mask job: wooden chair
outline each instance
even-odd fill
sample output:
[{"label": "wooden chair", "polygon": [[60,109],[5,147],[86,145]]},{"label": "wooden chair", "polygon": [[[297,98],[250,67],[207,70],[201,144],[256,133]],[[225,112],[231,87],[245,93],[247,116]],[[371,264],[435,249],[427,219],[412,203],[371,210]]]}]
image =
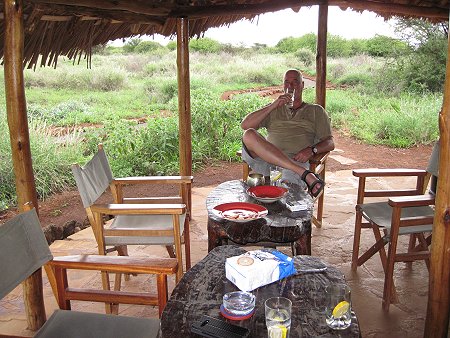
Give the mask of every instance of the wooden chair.
[{"label": "wooden chair", "polygon": [[[326,161],[329,155],[329,151],[325,153],[317,154],[309,160],[310,166],[310,170],[318,175],[325,182],[326,165]],[[323,189],[320,194],[316,197],[317,205],[317,210],[316,215],[313,215],[312,220],[313,224],[320,228],[322,225],[323,214],[324,202],[324,193],[325,189]],[[251,169],[247,163],[243,160],[243,167],[242,178],[244,182],[246,181]],[[242,150],[238,150],[236,154],[240,157],[242,156]]]},{"label": "wooden chair", "polygon": [[[429,247],[431,243],[431,234],[434,215],[433,207],[435,200],[433,193],[425,193],[430,177],[433,177],[432,182],[437,182],[437,166],[432,163],[437,164],[438,152],[438,146],[435,146],[428,170],[412,169],[363,169],[353,170],[353,175],[359,178],[356,211],[355,227],[352,260],[352,270],[356,271],[358,266],[363,265],[370,257],[379,252],[385,275],[382,309],[388,311],[390,304],[398,301],[393,280],[394,263],[399,262],[410,262],[424,259],[429,269]],[[408,177],[414,177],[415,186],[401,189],[366,189],[367,181],[382,177],[393,177],[397,179]],[[375,237],[375,243],[361,255],[359,256],[361,228],[371,228]],[[407,252],[400,252],[398,245],[398,239],[400,235],[410,235]],[[368,202],[367,198],[379,198],[375,202]],[[389,243],[387,256],[384,246]],[[380,198],[387,198],[382,202]]]},{"label": "wooden chair", "polygon": [[[99,254],[105,255],[109,252],[117,250],[120,255],[127,255],[127,245],[165,245],[171,257],[176,257],[178,261],[177,282],[182,277],[183,269],[182,252],[181,247],[184,242],[185,248],[186,271],[191,267],[190,253],[189,220],[187,202],[187,193],[191,187],[193,176],[157,176],[114,178],[105,153],[100,143],[98,151],[90,161],[83,167],[76,164],[72,168],[80,195],[87,213],[90,222],[98,245]],[[156,184],[175,185],[179,187],[179,196],[166,197],[125,198],[123,190],[124,185],[137,185],[140,184],[152,185]],[[114,204],[99,204],[98,200],[109,187],[113,196]],[[105,273],[104,280],[104,288],[109,288],[109,277]],[[105,216],[115,216],[111,222],[105,222]],[[117,288],[120,288],[120,278],[116,278]]]},{"label": "wooden chair", "polygon": [[[159,329],[159,320],[108,315],[104,314],[71,311],[71,300],[153,305],[159,306],[159,316],[165,307],[168,297],[167,274],[176,274],[178,261],[174,258],[152,259],[146,258],[114,257],[90,255],[65,256],[53,258],[43,232],[36,211],[32,209],[17,216],[0,226],[0,268],[2,275],[0,282],[0,300],[4,297],[23,281],[36,273],[41,274],[41,267],[46,263],[46,269],[54,289],[60,310],[55,311],[38,332],[35,337],[63,337],[67,338],[90,337],[115,337],[157,337]],[[69,286],[67,273],[69,269],[91,270],[156,275],[158,294],[154,295],[149,293],[136,293],[73,288]],[[41,301],[44,293],[40,292]]]}]

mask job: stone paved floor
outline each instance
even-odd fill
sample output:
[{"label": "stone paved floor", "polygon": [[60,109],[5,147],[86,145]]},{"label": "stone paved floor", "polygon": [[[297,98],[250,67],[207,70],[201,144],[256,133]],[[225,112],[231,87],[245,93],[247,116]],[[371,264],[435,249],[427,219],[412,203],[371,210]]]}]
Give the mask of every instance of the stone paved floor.
[{"label": "stone paved floor", "polygon": [[[384,313],[381,308],[384,275],[379,257],[375,256],[358,269],[357,273],[352,273],[350,269],[353,236],[354,214],[354,207],[356,196],[357,182],[348,169],[334,173],[327,173],[327,180],[323,228],[313,228],[312,254],[339,267],[344,274],[352,290],[353,307],[359,319],[363,337],[372,338],[386,338],[393,337],[414,338],[423,336],[428,287],[428,273],[424,262],[414,263],[410,269],[404,263],[397,263],[395,271],[395,280],[400,303],[392,305],[389,313]],[[191,223],[191,246],[193,263],[198,261],[207,254],[207,240],[205,198],[212,187],[193,188],[193,219]],[[32,335],[25,329],[26,325],[20,286],[0,302],[0,334],[13,334]],[[93,253],[97,252],[91,229],[88,228],[63,241],[58,241],[50,246],[54,255]],[[123,315],[148,316],[157,316],[156,310],[151,307],[131,306],[121,305],[120,310]],[[99,278],[89,273],[78,272],[72,275],[74,285],[100,285]],[[166,255],[165,248],[145,247],[139,246],[131,249],[130,254],[151,256]],[[44,272],[44,288],[47,313],[50,314],[57,307]],[[101,304],[80,303],[74,302],[73,308],[101,312],[105,309]],[[149,288],[148,280],[135,277],[125,285],[131,288]],[[367,248],[373,236],[368,232],[362,235],[362,245]],[[174,281],[170,280],[170,287],[173,288]],[[404,182],[393,182],[388,184],[400,184]],[[386,184],[383,180],[378,184]]]}]

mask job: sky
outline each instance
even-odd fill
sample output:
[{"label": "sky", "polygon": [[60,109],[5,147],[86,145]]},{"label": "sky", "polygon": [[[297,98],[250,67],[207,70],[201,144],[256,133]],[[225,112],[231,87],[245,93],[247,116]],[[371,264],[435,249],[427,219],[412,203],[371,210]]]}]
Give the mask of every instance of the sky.
[{"label": "sky", "polygon": [[[261,15],[252,22],[246,20],[242,20],[233,24],[228,27],[212,28],[205,33],[205,37],[209,37],[222,43],[230,43],[236,46],[244,45],[250,47],[257,43],[273,46],[281,39],[287,37],[299,37],[309,33],[313,33],[317,34],[318,22],[318,6],[302,7],[298,13],[290,9],[269,13]],[[349,10],[344,11],[335,6],[330,6],[328,12],[328,32],[334,35],[338,35],[346,39],[359,38],[365,39],[373,37],[377,34],[386,36],[395,37],[392,20],[387,22],[382,18],[376,16],[373,12],[365,11],[361,13]],[[170,40],[161,36],[156,36],[150,39],[165,45]]]}]

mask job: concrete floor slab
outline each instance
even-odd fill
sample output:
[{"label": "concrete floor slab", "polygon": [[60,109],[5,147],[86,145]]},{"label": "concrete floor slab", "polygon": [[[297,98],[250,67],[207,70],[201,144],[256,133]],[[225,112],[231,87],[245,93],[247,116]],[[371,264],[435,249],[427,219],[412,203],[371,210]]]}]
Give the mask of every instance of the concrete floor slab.
[{"label": "concrete floor slab", "polygon": [[[336,265],[343,273],[352,289],[353,308],[359,319],[363,337],[372,338],[417,338],[423,336],[428,290],[428,272],[424,263],[415,261],[410,268],[401,263],[396,264],[394,276],[400,303],[391,305],[389,313],[383,312],[381,306],[384,279],[384,275],[379,256],[374,256],[354,273],[350,270],[350,265],[353,241],[354,207],[356,199],[357,181],[349,169],[327,174],[327,182],[325,198],[324,221],[322,228],[312,228],[312,254],[328,262]],[[193,188],[193,218],[191,224],[191,240],[192,262],[199,262],[207,253],[207,215],[205,205],[206,197],[213,187]],[[31,336],[32,332],[26,330],[26,323],[22,298],[22,288],[18,287],[0,302],[0,334],[17,334]],[[57,241],[50,246],[54,255],[97,253],[97,247],[91,229],[88,228],[71,236],[65,240]],[[152,307],[120,305],[120,314],[145,317],[157,317],[157,310]],[[70,275],[74,286],[101,286],[99,275],[77,272]],[[168,256],[164,247],[153,247],[137,246],[130,248],[130,255],[142,255],[150,257]],[[155,284],[151,278],[139,276],[125,282],[127,288],[133,289],[152,288]],[[44,272],[44,290],[47,313],[51,314],[57,306]],[[101,304],[74,302],[73,308],[85,311],[103,312],[105,307]],[[362,246],[366,248],[370,245],[373,235],[366,230],[362,236]],[[404,183],[396,181],[389,183],[380,180],[377,184],[389,184],[393,186]],[[171,290],[174,286],[173,278],[169,281]],[[289,248],[282,248],[284,252],[289,253]],[[401,245],[407,245],[407,241],[402,241]]]}]

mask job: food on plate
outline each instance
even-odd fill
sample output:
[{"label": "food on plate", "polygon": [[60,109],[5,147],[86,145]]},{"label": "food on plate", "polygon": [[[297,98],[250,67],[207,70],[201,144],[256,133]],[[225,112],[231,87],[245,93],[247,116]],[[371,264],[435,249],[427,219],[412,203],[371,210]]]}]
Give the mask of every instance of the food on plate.
[{"label": "food on plate", "polygon": [[253,211],[249,210],[239,209],[236,209],[232,210],[227,210],[222,212],[222,216],[225,218],[230,219],[244,220],[247,219],[254,219],[258,218],[258,212]]}]

